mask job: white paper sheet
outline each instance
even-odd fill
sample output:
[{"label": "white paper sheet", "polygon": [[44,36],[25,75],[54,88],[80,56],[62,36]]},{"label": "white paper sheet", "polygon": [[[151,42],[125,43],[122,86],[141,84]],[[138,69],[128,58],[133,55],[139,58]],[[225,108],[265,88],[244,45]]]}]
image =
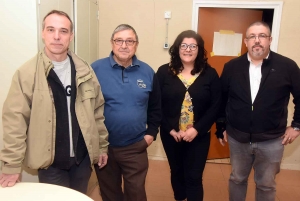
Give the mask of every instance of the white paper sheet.
[{"label": "white paper sheet", "polygon": [[238,33],[234,33],[233,31],[227,31],[229,32],[223,31],[224,32],[219,31],[221,32],[214,32],[213,49],[213,53],[212,51],[211,56],[240,56],[241,52],[242,40],[242,34]]}]

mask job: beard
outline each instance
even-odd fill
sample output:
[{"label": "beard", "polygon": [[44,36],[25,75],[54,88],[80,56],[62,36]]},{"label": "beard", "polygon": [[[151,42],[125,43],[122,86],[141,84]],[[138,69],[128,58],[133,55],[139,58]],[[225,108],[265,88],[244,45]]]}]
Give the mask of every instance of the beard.
[{"label": "beard", "polygon": [[[266,52],[264,47],[260,45],[254,45],[252,48],[252,55],[255,57],[259,57],[265,54],[265,52]],[[258,47],[260,47],[260,49],[258,50],[255,49]]]}]

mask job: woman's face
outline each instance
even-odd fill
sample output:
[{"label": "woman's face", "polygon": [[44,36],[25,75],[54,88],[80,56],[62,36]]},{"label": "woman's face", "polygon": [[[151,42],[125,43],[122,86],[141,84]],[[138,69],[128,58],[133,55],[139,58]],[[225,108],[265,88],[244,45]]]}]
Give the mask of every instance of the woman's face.
[{"label": "woman's face", "polygon": [[184,38],[179,48],[179,53],[181,60],[184,65],[187,64],[194,64],[196,58],[198,54],[198,46],[196,40],[193,38]]}]

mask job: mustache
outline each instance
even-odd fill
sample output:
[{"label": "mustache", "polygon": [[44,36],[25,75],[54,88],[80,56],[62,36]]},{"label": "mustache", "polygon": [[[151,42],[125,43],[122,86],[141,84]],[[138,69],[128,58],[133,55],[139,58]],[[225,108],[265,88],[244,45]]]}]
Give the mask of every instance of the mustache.
[{"label": "mustache", "polygon": [[252,49],[258,47],[264,48],[262,47],[264,46],[259,45],[256,45],[252,46]]}]

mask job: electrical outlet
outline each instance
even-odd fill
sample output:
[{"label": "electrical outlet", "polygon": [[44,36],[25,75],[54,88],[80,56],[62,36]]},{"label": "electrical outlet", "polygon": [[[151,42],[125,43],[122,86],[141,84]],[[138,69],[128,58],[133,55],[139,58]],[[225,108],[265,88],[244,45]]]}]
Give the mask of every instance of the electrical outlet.
[{"label": "electrical outlet", "polygon": [[168,49],[169,48],[169,44],[167,43],[165,43],[164,46],[165,49]]},{"label": "electrical outlet", "polygon": [[170,19],[171,17],[171,11],[165,11],[164,14],[165,19]]}]

